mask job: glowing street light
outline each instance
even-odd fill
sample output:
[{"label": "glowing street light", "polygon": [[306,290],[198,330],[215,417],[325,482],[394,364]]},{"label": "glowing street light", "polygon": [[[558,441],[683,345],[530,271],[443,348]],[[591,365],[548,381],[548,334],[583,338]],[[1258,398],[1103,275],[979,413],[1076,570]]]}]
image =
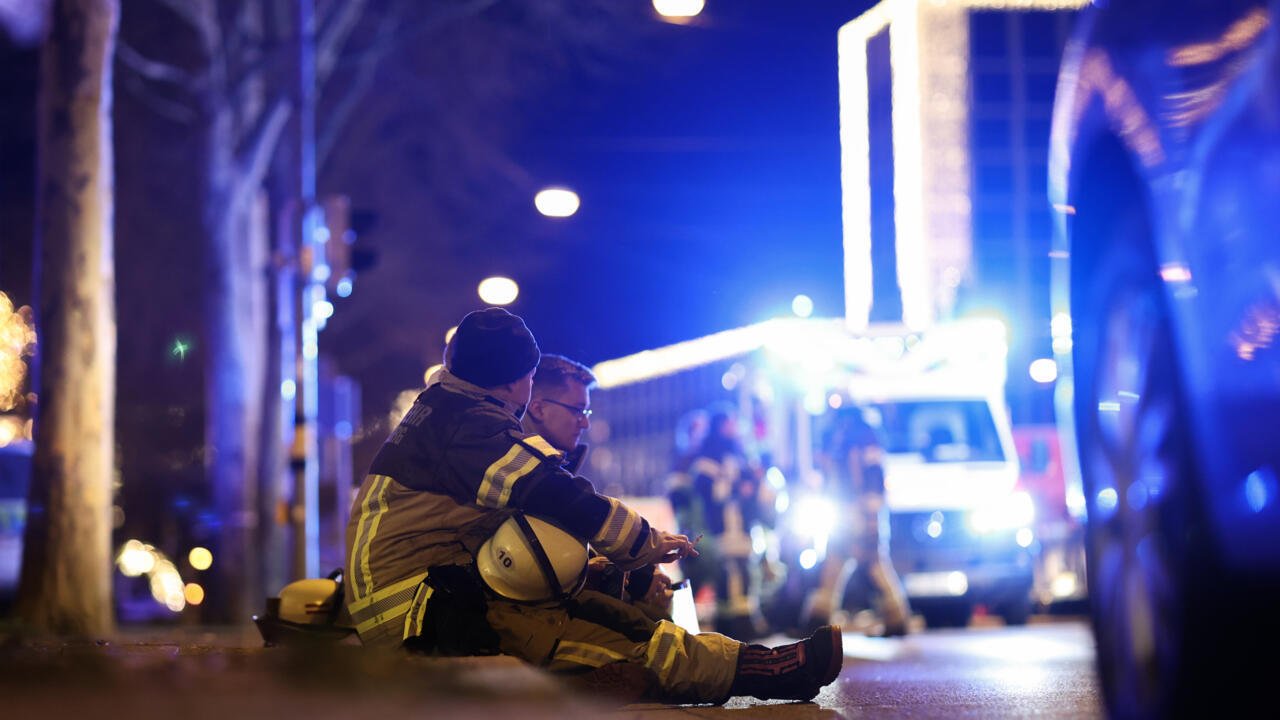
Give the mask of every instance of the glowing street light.
[{"label": "glowing street light", "polygon": [[1048,384],[1052,383],[1056,380],[1058,373],[1057,364],[1052,358],[1039,358],[1030,363],[1029,370],[1029,374],[1032,380],[1041,384]]},{"label": "glowing street light", "polygon": [[513,302],[518,297],[519,289],[515,281],[509,278],[497,276],[484,279],[478,286],[478,294],[482,301],[491,306],[504,306]]},{"label": "glowing street light", "polygon": [[580,207],[580,197],[574,192],[566,188],[558,187],[550,187],[542,190],[535,195],[534,202],[536,209],[545,216],[556,218],[565,218],[574,215]]},{"label": "glowing street light", "polygon": [[704,0],[652,0],[653,7],[658,14],[665,18],[685,19],[694,17],[701,13],[705,4]]},{"label": "glowing street light", "polygon": [[802,294],[798,294],[793,299],[791,305],[792,311],[797,317],[804,318],[810,317],[814,309],[814,305],[812,300],[809,296]]}]

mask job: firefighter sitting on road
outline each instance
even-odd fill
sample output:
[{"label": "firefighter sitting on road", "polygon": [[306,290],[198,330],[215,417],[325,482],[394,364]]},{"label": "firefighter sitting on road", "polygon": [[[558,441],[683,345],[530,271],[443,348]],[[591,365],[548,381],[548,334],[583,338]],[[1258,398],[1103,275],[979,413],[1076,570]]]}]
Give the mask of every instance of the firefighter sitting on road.
[{"label": "firefighter sitting on road", "polygon": [[443,654],[510,654],[551,671],[598,678],[607,686],[610,677],[644,678],[645,696],[663,702],[720,702],[734,695],[808,700],[838,675],[843,659],[839,629],[827,627],[801,642],[777,648],[745,645],[717,633],[690,634],[668,621],[655,622],[621,600],[589,591],[575,592],[585,571],[586,542],[625,571],[695,554],[687,537],[660,531],[618,500],[597,494],[590,482],[563,469],[563,454],[540,436],[522,431],[519,421],[529,403],[533,374],[541,353],[523,320],[496,307],[467,314],[449,343],[439,381],[424,390],[376,456],[354,502],[347,534],[348,562],[345,602],[364,645]]},{"label": "firefighter sitting on road", "polygon": [[[534,375],[530,402],[520,423],[526,433],[540,436],[566,455],[562,465],[568,472],[576,474],[585,461],[588,446],[580,441],[582,434],[590,428],[590,392],[597,382],[589,368],[565,356],[543,353]],[[672,583],[670,578],[654,564],[625,573],[601,554],[595,553],[590,557],[585,587],[629,601],[654,620],[671,620]]]}]

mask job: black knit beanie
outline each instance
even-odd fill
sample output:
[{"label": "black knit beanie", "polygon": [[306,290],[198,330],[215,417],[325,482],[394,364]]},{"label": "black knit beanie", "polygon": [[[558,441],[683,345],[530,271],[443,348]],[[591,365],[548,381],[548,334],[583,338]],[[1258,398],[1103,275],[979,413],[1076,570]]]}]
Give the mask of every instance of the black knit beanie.
[{"label": "black knit beanie", "polygon": [[456,376],[475,385],[486,388],[507,384],[522,378],[536,367],[540,358],[540,352],[534,337],[522,319],[501,308],[494,307],[469,313],[464,317],[446,348],[444,358],[446,367]]}]

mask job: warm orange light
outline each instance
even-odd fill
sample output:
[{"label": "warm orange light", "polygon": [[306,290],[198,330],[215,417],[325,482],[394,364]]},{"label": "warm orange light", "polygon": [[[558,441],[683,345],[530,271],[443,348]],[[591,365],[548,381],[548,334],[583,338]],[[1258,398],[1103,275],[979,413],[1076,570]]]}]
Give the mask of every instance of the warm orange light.
[{"label": "warm orange light", "polygon": [[196,583],[188,583],[184,586],[183,593],[185,600],[188,605],[196,606],[201,604],[206,596],[203,587]]},{"label": "warm orange light", "polygon": [[14,409],[22,395],[21,389],[26,375],[26,364],[23,358],[32,355],[36,340],[31,308],[27,306],[15,309],[13,303],[4,292],[0,292],[0,411]]}]

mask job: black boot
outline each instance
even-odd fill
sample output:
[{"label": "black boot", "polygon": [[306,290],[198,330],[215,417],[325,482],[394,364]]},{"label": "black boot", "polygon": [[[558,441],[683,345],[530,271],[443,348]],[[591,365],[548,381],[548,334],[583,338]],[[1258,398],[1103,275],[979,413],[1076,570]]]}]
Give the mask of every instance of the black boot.
[{"label": "black boot", "polygon": [[750,695],[760,699],[783,699],[807,701],[816,696],[821,688],[835,680],[843,665],[843,651],[841,631],[838,626],[824,626],[808,638],[799,642],[775,648],[768,648],[758,645],[745,645],[740,652],[734,680],[730,690],[731,695]]}]

